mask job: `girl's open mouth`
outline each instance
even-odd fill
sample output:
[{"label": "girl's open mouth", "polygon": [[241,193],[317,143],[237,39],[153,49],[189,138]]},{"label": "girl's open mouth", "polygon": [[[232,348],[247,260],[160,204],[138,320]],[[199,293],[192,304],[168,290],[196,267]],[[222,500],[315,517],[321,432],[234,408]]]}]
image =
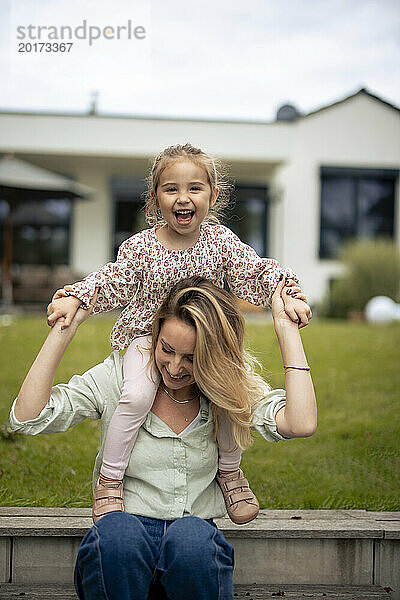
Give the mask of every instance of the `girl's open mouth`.
[{"label": "girl's open mouth", "polygon": [[176,220],[179,225],[185,226],[190,224],[192,220],[194,213],[194,211],[188,210],[179,210],[174,213]]}]

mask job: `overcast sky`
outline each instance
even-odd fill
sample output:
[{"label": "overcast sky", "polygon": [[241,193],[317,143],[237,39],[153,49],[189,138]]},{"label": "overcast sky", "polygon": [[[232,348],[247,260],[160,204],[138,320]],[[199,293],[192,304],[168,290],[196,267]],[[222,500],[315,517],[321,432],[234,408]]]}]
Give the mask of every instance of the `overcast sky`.
[{"label": "overcast sky", "polygon": [[[400,106],[400,2],[396,0],[138,0],[0,0],[0,110],[87,112],[92,91],[99,91],[98,112],[105,114],[116,114],[272,120],[281,104],[289,102],[306,112],[343,97],[363,87]],[[18,44],[46,42],[48,30],[42,29],[41,40],[37,39],[37,26],[53,27],[52,36],[58,35],[61,26],[79,27],[82,36],[84,20],[88,37],[88,27],[111,27],[116,35],[117,26],[127,26],[129,19],[132,27],[145,28],[145,39],[126,39],[126,30],[120,29],[121,39],[97,39],[90,44],[88,39],[72,39],[70,52],[18,52]],[[27,39],[27,25],[34,25],[33,39]],[[143,29],[138,29],[138,37],[143,37]]]}]

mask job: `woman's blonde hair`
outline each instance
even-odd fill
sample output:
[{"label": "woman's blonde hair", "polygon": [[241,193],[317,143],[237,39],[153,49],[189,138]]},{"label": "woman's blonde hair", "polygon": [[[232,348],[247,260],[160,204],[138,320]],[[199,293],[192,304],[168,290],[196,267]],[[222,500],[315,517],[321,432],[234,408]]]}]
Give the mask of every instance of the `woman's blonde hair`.
[{"label": "woman's blonde hair", "polygon": [[205,170],[211,190],[211,196],[215,195],[218,188],[218,195],[214,206],[210,208],[209,212],[205,220],[213,222],[219,222],[218,216],[222,214],[224,209],[228,206],[232,187],[229,183],[224,173],[225,169],[220,161],[210,156],[200,149],[194,147],[187,142],[186,144],[167,147],[156,156],[147,179],[147,190],[145,193],[145,206],[146,220],[149,225],[154,225],[164,222],[157,205],[157,190],[162,172],[174,161],[185,159],[191,161]]},{"label": "woman's blonde hair", "polygon": [[[239,310],[235,297],[230,293],[216,286],[209,281],[199,276],[194,276],[176,283],[159,308],[153,322],[151,360],[155,364],[155,353],[158,339],[163,322],[169,318],[177,318],[194,327],[196,331],[196,343],[193,362],[193,372],[195,380],[200,390],[210,401],[215,422],[215,436],[218,431],[218,409],[224,410],[231,424],[234,440],[242,450],[252,443],[250,428],[254,408],[265,395],[269,388],[262,378],[255,373],[257,362],[244,348],[244,320]],[[234,449],[226,447],[227,451]]]}]

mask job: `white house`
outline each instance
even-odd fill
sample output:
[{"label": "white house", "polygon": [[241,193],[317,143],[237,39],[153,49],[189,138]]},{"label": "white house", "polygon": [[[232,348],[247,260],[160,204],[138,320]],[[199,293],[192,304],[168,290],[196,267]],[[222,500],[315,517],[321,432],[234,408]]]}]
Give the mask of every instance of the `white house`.
[{"label": "white house", "polygon": [[[170,144],[190,142],[229,163],[236,186],[236,204],[227,224],[262,255],[273,257],[296,271],[311,302],[320,301],[329,280],[337,275],[339,266],[334,256],[347,238],[389,236],[399,242],[400,219],[398,178],[400,166],[400,109],[362,88],[353,95],[306,115],[299,115],[292,106],[280,108],[276,122],[254,122],[106,116],[95,114],[67,114],[0,112],[0,154],[11,153],[36,165],[70,176],[96,190],[91,199],[86,201],[45,201],[35,204],[35,219],[31,218],[27,209],[14,226],[14,263],[69,264],[77,273],[85,274],[114,259],[117,247],[124,239],[144,226],[141,197],[151,157]],[[5,210],[4,200],[0,201],[0,220]]]}]

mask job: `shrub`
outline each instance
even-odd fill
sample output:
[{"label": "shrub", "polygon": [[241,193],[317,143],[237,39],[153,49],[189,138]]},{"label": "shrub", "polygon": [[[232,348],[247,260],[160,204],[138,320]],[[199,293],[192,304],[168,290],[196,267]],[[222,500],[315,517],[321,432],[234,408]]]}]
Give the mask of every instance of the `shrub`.
[{"label": "shrub", "polygon": [[374,241],[364,240],[350,243],[344,248],[340,256],[340,260],[344,268],[342,276],[334,280],[321,306],[321,313],[326,316],[335,317],[346,317],[350,311],[363,311],[366,304],[371,298],[381,295],[387,296],[397,302],[399,298],[400,270],[400,252],[394,243],[384,239]]}]

